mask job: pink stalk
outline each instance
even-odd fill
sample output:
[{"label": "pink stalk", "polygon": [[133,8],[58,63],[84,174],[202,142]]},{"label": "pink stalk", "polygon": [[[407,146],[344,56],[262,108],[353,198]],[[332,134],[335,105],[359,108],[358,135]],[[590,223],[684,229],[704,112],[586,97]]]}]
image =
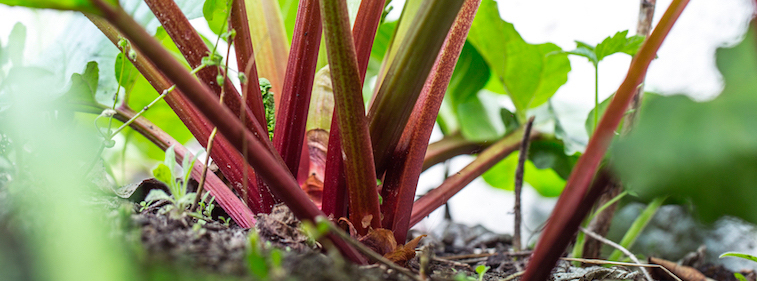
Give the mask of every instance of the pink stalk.
[{"label": "pink stalk", "polygon": [[410,215],[412,211],[414,198],[419,177],[433,127],[446,90],[480,2],[480,0],[466,0],[461,9],[445,41],[417,102],[403,134],[395,150],[393,160],[386,172],[385,182],[382,191],[384,202],[382,206],[382,212],[384,216],[382,223],[384,227],[393,231],[396,241],[406,241],[406,236],[410,226]]},{"label": "pink stalk", "polygon": [[299,2],[299,6],[289,58],[281,98],[281,103],[277,106],[279,111],[276,115],[276,125],[274,133],[274,145],[292,174],[297,176],[305,133],[311,94],[316,69],[321,36],[321,24],[320,13],[317,0],[304,0]]},{"label": "pink stalk", "polygon": [[354,44],[350,30],[349,18],[346,3],[342,1],[321,0],[320,5],[327,48],[337,115],[342,145],[345,171],[350,201],[350,219],[360,234],[365,235],[370,227],[376,229],[381,227],[378,194],[376,190],[376,178],[367,119],[365,115],[360,78]]},{"label": "pink stalk", "polygon": [[[596,171],[614,135],[615,130],[634,96],[636,88],[643,80],[649,65],[656,55],[658,49],[687,4],[689,0],[674,0],[669,7],[653,32],[647,39],[631,62],[627,76],[618,89],[590,140],[585,152],[577,162],[562,194],[559,199],[533,254],[522,280],[529,281],[535,281],[546,280],[555,264],[567,245],[568,241],[562,237],[571,237],[578,227],[572,223],[581,214],[576,212],[581,208],[582,202],[590,190],[590,185]],[[592,201],[586,203],[593,205]]]},{"label": "pink stalk", "polygon": [[[438,187],[432,190],[422,197],[415,201],[410,220],[410,227],[416,224],[433,211],[444,204],[454,195],[465,187],[465,186],[513,152],[517,150],[523,137],[523,128],[514,131],[495,143],[478,155],[474,161],[457,173],[449,177]],[[540,137],[537,132],[531,133],[531,141]]]},{"label": "pink stalk", "polygon": [[488,147],[489,143],[478,143],[467,140],[458,132],[454,134],[446,136],[439,141],[429,144],[427,149],[422,168],[424,171],[432,166],[442,162],[455,156],[466,154],[474,154],[479,152]]},{"label": "pink stalk", "polygon": [[[202,146],[206,146],[208,138],[213,128],[209,121],[200,113],[198,109],[185,98],[180,89],[176,89],[164,98],[167,103],[174,111]],[[261,212],[262,201],[257,189],[242,190],[245,174],[243,169],[247,169],[246,182],[255,182],[255,173],[249,165],[245,165],[241,168],[236,165],[218,165],[223,174],[231,183],[233,188],[241,194],[248,194],[247,204],[256,213]],[[150,62],[137,49],[137,56],[132,62],[136,68],[158,92],[162,92],[173,85],[157,67]],[[244,163],[244,158],[236,152],[227,139],[222,136],[217,136],[215,148],[211,152],[211,157],[218,163]],[[100,29],[113,44],[117,46],[118,40],[122,37],[110,24],[99,18],[88,16],[91,21]]]},{"label": "pink stalk", "polygon": [[[174,1],[152,0],[146,0],[145,2],[150,8],[156,16],[158,20],[184,56],[191,68],[195,68],[202,64],[202,58],[208,55],[210,51],[202,39],[189,22]],[[220,95],[220,88],[217,84],[216,76],[219,74],[223,75],[223,71],[216,66],[208,66],[198,72],[197,77],[207,85],[217,96]],[[224,102],[237,116],[241,116],[238,111],[242,102],[239,93],[227,77],[224,83],[224,89],[228,94]],[[254,115],[248,107],[245,114],[247,117],[245,121],[247,128],[251,130],[262,139],[268,140],[267,130],[262,127],[256,127],[252,121]]]},{"label": "pink stalk", "polygon": [[[214,94],[208,87],[197,80],[156,40],[151,36],[119,6],[113,6],[101,0],[91,0],[96,8],[102,12],[104,18],[114,26],[154,64],[162,70],[168,78],[175,82],[178,89],[217,127],[219,132],[227,138],[239,153],[247,147],[251,153],[246,154],[246,161],[253,166],[261,178],[269,184],[277,197],[282,199],[299,219],[313,222],[317,216],[323,216],[319,209],[310,201],[306,194],[302,191],[277,154],[272,154],[262,142],[246,129],[243,123],[227,108],[218,103]],[[343,241],[333,235],[327,236],[348,259],[360,263],[365,263],[365,259],[351,247]]]},{"label": "pink stalk", "polygon": [[[332,117],[332,122],[330,127],[326,166],[324,178],[324,186],[322,206],[322,210],[327,214],[332,215],[336,218],[347,216],[347,192],[346,179],[344,173],[344,167],[341,155],[341,143],[339,126],[338,122],[337,111],[335,110]],[[370,56],[371,49],[373,44],[383,10],[385,2],[384,0],[367,0],[361,2],[352,32],[355,45],[361,84],[364,82]]]},{"label": "pink stalk", "polygon": [[[256,118],[260,124],[267,124],[265,115],[265,111],[260,90],[257,70],[254,53],[245,4],[245,0],[233,0],[230,18],[230,27],[236,31],[236,35],[233,42],[235,46],[238,67],[240,70],[245,69],[244,73],[247,80],[247,85],[243,88],[246,92],[241,95],[246,98],[245,101],[246,106],[252,111],[254,118]],[[247,67],[250,63],[251,66]]]},{"label": "pink stalk", "polygon": [[383,174],[390,158],[405,128],[422,89],[445,39],[464,1],[460,0],[432,0],[424,2],[406,35],[406,39],[402,43],[393,62],[392,62],[370,107],[368,116],[370,121],[369,129],[375,157],[377,174]]}]

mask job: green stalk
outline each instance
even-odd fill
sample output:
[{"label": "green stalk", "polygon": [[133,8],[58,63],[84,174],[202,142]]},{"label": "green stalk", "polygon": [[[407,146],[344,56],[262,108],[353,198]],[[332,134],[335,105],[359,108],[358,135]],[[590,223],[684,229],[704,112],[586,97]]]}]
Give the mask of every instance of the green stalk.
[{"label": "green stalk", "polygon": [[[624,235],[619,244],[629,250],[630,248],[646,226],[652,219],[657,211],[662,205],[667,198],[668,197],[659,197],[652,200],[641,214],[636,219]],[[609,261],[618,261],[623,253],[617,249],[612,252],[608,258]]]},{"label": "green stalk", "polygon": [[320,0],[321,12],[334,93],[336,114],[338,121],[344,158],[344,165],[350,201],[350,219],[360,234],[366,234],[369,227],[376,229],[381,227],[378,194],[376,188],[376,176],[371,148],[371,141],[368,130],[368,121],[365,116],[360,74],[351,32],[347,7],[345,1]]},{"label": "green stalk", "polygon": [[464,0],[425,0],[400,46],[396,57],[388,69],[385,77],[370,107],[368,115],[370,122],[370,133],[375,159],[377,175],[383,173],[409,119],[417,100],[450,28],[455,20]]},{"label": "green stalk", "polygon": [[598,64],[595,64],[595,95],[594,124],[594,129],[595,131],[598,123],[598,111],[599,111],[598,107],[599,103],[598,92]]}]

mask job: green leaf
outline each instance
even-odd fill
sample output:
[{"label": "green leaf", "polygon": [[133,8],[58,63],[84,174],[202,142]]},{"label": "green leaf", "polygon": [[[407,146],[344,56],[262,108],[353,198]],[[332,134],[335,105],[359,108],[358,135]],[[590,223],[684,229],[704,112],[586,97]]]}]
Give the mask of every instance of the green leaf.
[{"label": "green leaf", "polygon": [[545,169],[549,168],[553,170],[562,178],[567,180],[573,168],[579,157],[578,153],[571,155],[566,155],[566,150],[562,141],[555,139],[550,140],[542,140],[532,141],[529,146],[529,152],[528,157],[537,169]]},{"label": "green leaf", "polygon": [[596,46],[592,46],[586,43],[580,41],[576,41],[577,46],[576,50],[565,52],[569,54],[581,56],[586,58],[596,66],[606,57],[618,53],[625,53],[632,56],[636,54],[643,43],[645,38],[637,35],[628,37],[628,30],[618,32],[611,37],[606,38]]},{"label": "green leaf", "polygon": [[120,53],[116,56],[114,71],[115,69],[115,78],[118,82],[120,86],[124,87],[126,93],[130,93],[136,83],[137,79],[140,75],[136,69],[131,62],[127,59],[125,53]]},{"label": "green leaf", "polygon": [[230,12],[230,1],[224,0],[206,0],[203,6],[203,13],[204,17],[207,21],[210,28],[213,32],[217,34],[221,34],[225,32],[228,28],[227,22],[228,16]]},{"label": "green leaf", "polygon": [[719,258],[728,257],[736,257],[749,260],[755,262],[757,262],[757,257],[752,255],[742,253],[732,252],[727,252],[720,255]]},{"label": "green leaf", "polygon": [[757,155],[757,81],[757,57],[754,30],[750,30],[743,41],[737,46],[717,51],[717,64],[725,80],[725,86],[719,97],[709,102],[698,103],[684,96],[660,97],[649,101],[642,105],[637,126],[627,137],[614,144],[611,151],[613,165],[624,183],[641,197],[647,199],[669,195],[679,199],[686,199],[693,203],[700,219],[711,222],[724,215],[736,216],[752,223],[757,223],[757,211],[754,207],[754,201],[757,196],[757,162],[753,160]]},{"label": "green leaf", "polygon": [[535,45],[525,42],[517,32],[512,24],[504,21],[500,17],[496,3],[492,0],[484,0],[474,20],[468,37],[470,41],[481,53],[495,74],[496,79],[504,86],[504,90],[511,98],[516,107],[519,118],[524,118],[526,110],[544,104],[567,80],[567,74],[570,70],[570,63],[565,53],[556,45],[549,43]]},{"label": "green leaf", "polygon": [[[560,195],[565,185],[565,180],[560,177],[556,172],[551,169],[538,169],[531,160],[527,160],[524,167],[524,181],[528,183],[543,196],[548,197],[555,197]],[[490,185],[494,187],[506,190],[514,190],[514,177],[519,155],[519,152],[514,152],[482,175],[482,178]]]},{"label": "green leaf", "polygon": [[160,189],[153,189],[151,190],[150,190],[145,198],[145,202],[149,203],[160,200],[165,200],[173,202],[174,200],[171,196],[167,194],[164,190]]},{"label": "green leaf", "polygon": [[169,186],[169,189],[172,185],[172,182],[175,182],[171,173],[171,171],[169,167],[162,163],[152,170],[153,176],[153,177]]},{"label": "green leaf", "polygon": [[82,74],[77,73],[71,74],[71,85],[69,89],[60,99],[62,101],[71,105],[79,105],[84,106],[99,107],[98,103],[95,99],[95,95],[97,90],[98,84],[99,71],[98,64],[92,61],[87,64],[86,68]]},{"label": "green leaf", "polygon": [[739,281],[748,281],[748,279],[743,275],[741,273],[735,272],[734,275]]},{"label": "green leaf", "polygon": [[[56,9],[61,10],[73,10],[97,14],[100,14],[98,9],[88,0],[0,0],[0,4],[3,4],[11,6],[22,6],[32,8]],[[119,5],[118,0],[103,0],[107,3],[114,5]]]}]

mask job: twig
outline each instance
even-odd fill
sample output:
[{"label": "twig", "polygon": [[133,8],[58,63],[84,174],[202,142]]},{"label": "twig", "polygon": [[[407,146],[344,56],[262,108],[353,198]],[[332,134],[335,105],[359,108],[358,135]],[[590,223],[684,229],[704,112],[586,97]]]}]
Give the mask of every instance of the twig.
[{"label": "twig", "polygon": [[513,247],[514,251],[520,251],[522,247],[521,242],[521,223],[522,219],[521,206],[521,194],[523,182],[524,171],[524,167],[528,154],[529,143],[531,129],[534,121],[535,116],[531,116],[525,126],[525,129],[522,141],[521,140],[518,164],[515,175],[515,186],[514,190],[515,196],[514,211],[515,215],[514,222]]},{"label": "twig", "polygon": [[593,259],[571,258],[560,258],[561,260],[568,261],[574,261],[591,264],[608,265],[614,265],[634,267],[655,268],[659,268],[667,273],[677,281],[683,281],[678,277],[666,268],[660,265],[652,264],[641,264],[621,262],[610,261]]},{"label": "twig", "polygon": [[[624,253],[627,256],[636,264],[642,264],[636,257],[635,255],[625,248],[618,244],[604,237],[582,227],[579,227],[579,230],[583,232],[587,235],[601,242],[617,249]],[[642,272],[647,280],[654,281],[647,271],[642,269]]]},{"label": "twig", "polygon": [[526,272],[524,271],[520,271],[510,275],[503,279],[498,280],[500,281],[507,281],[512,280],[524,274]]},{"label": "twig", "polygon": [[328,227],[330,232],[339,236],[342,240],[346,242],[355,248],[360,252],[365,255],[377,262],[381,263],[392,269],[397,271],[409,277],[413,280],[422,281],[420,277],[414,274],[406,268],[402,267],[387,259],[377,253],[366,246],[360,242],[356,240],[339,228],[332,223],[325,217],[320,216],[316,218],[316,223],[325,223]]}]

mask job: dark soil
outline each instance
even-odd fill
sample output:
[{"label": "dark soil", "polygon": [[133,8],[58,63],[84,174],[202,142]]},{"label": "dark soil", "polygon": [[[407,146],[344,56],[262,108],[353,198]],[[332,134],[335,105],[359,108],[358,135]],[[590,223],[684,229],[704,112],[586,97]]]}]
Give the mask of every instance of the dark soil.
[{"label": "dark soil", "polygon": [[[196,220],[189,217],[174,219],[158,214],[159,208],[150,208],[131,217],[140,230],[140,239],[147,253],[147,262],[167,262],[177,266],[197,269],[201,272],[238,277],[244,279],[252,278],[248,270],[246,258],[250,232],[235,225],[226,226],[217,222],[207,223],[200,228],[194,225]],[[422,271],[432,280],[478,280],[477,267],[482,265],[489,268],[481,280],[502,280],[509,277],[518,281],[513,275],[524,270],[530,253],[526,251],[515,253],[511,251],[511,236],[493,233],[480,226],[469,227],[461,224],[448,223],[424,238],[417,256],[408,262],[407,267],[417,274],[421,272],[421,260],[428,260],[428,266]],[[334,251],[322,251],[320,244],[314,243],[302,232],[300,224],[286,207],[276,207],[272,214],[258,216],[256,227],[263,249],[282,249],[283,260],[279,269],[273,271],[274,280],[413,280],[408,277],[392,270],[383,265],[358,266],[344,260]],[[607,280],[611,279],[630,280],[645,280],[640,272],[632,268],[618,267],[605,268],[596,266],[585,268],[572,267],[570,263],[561,261],[553,271],[553,280]],[[709,265],[700,265],[701,271],[715,280],[733,280],[733,273],[722,268]],[[415,237],[421,233],[411,233]]]}]

